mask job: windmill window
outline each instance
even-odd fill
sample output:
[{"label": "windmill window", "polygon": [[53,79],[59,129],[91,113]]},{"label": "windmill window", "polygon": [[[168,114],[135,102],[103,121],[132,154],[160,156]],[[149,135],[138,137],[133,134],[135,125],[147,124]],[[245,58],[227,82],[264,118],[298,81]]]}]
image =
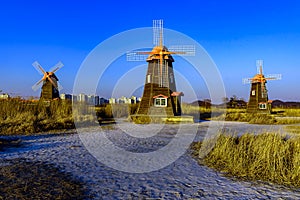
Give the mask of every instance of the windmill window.
[{"label": "windmill window", "polygon": [[155,98],[154,101],[154,106],[157,107],[167,107],[167,98]]},{"label": "windmill window", "polygon": [[267,109],[267,107],[266,103],[260,103],[259,105],[259,109]]},{"label": "windmill window", "polygon": [[147,76],[147,83],[151,83],[151,75],[149,73]]},{"label": "windmill window", "polygon": [[252,96],[255,96],[255,90],[252,90]]},{"label": "windmill window", "polygon": [[170,82],[173,83],[174,81],[173,77],[173,73],[170,73]]}]

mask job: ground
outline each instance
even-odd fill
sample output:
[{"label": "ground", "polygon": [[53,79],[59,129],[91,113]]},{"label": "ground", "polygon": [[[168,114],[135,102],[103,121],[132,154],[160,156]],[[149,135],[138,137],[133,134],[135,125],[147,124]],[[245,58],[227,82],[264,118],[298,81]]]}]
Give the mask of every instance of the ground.
[{"label": "ground", "polygon": [[[1,166],[6,165],[7,160],[17,158],[22,158],[28,161],[44,161],[55,165],[64,172],[69,173],[77,180],[83,182],[88,188],[89,196],[97,199],[101,198],[106,199],[135,199],[150,198],[177,199],[186,199],[190,198],[201,199],[265,199],[269,198],[274,199],[300,199],[300,189],[294,189],[262,182],[250,182],[234,180],[226,177],[220,173],[199,164],[192,157],[189,151],[185,152],[179,159],[167,166],[159,170],[147,173],[133,173],[123,172],[109,167],[98,161],[85,147],[81,139],[81,134],[97,134],[98,129],[90,129],[86,128],[80,134],[76,133],[58,134],[31,136],[21,136],[22,144],[20,147],[14,147],[6,149],[0,153]],[[161,148],[175,139],[175,135],[179,125],[166,125],[158,134],[147,139],[137,139],[122,132],[138,132],[137,127],[132,128],[132,124],[125,122],[120,122],[116,124],[107,126],[102,130],[108,138],[121,148],[134,152],[151,152]],[[225,122],[223,129],[240,133],[250,130],[253,132],[260,132],[263,130],[275,130],[282,129],[284,126],[253,125],[236,122]],[[197,128],[197,134],[193,141],[202,140],[206,135],[208,127],[219,122],[207,122],[209,121],[182,126],[182,129],[187,131],[183,134],[188,134],[191,128]],[[159,125],[139,125],[141,129],[154,132],[160,129]]]}]

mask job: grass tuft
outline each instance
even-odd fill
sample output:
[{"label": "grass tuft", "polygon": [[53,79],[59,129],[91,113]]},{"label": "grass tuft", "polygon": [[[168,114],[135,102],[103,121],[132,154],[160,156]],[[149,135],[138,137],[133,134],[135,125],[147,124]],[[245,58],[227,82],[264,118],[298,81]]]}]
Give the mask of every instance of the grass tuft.
[{"label": "grass tuft", "polygon": [[[203,159],[198,161],[201,163],[234,177],[250,180],[259,180],[271,182],[279,184],[300,187],[300,136],[288,137],[278,133],[266,133],[257,135],[248,133],[239,137],[236,135],[220,134],[212,151]],[[192,143],[193,155],[197,157],[201,146],[200,142]]]},{"label": "grass tuft", "polygon": [[285,126],[285,130],[290,133],[296,134],[300,134],[300,126],[298,125],[292,125],[288,126]]}]

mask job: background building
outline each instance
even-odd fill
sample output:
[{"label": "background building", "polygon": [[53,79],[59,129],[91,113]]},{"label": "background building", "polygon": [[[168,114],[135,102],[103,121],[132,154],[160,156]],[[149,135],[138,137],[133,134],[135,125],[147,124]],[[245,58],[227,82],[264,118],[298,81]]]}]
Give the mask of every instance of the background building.
[{"label": "background building", "polygon": [[10,98],[9,94],[5,93],[1,93],[3,94],[0,94],[0,99],[6,99]]},{"label": "background building", "polygon": [[72,100],[73,99],[71,94],[67,94],[64,93],[60,94],[60,99],[65,100]]}]

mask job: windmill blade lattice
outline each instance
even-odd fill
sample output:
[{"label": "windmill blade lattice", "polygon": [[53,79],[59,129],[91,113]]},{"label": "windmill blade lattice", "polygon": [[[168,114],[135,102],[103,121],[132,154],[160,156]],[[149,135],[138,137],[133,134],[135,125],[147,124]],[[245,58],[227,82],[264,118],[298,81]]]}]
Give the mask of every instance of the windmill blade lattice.
[{"label": "windmill blade lattice", "polygon": [[169,59],[174,59],[171,57],[169,57],[173,54],[180,54],[184,56],[194,56],[195,54],[195,46],[193,45],[174,45],[169,47],[171,48],[166,48],[164,45],[164,37],[163,20],[153,20],[153,41],[154,47],[152,50],[148,51],[135,51],[127,52],[126,55],[126,60],[129,61],[144,61],[151,62],[152,60],[156,60],[157,64],[158,76],[158,85],[161,87],[169,87],[169,84],[167,84],[169,80],[168,71],[168,65]]},{"label": "windmill blade lattice", "polygon": [[32,90],[36,91],[37,90],[40,88],[40,84],[45,80],[42,79],[40,80],[32,86]]},{"label": "windmill blade lattice", "polygon": [[58,81],[57,83],[57,88],[60,92],[63,88],[62,86]]},{"label": "windmill blade lattice", "polygon": [[154,46],[162,46],[163,42],[163,20],[153,20],[153,42]]},{"label": "windmill blade lattice", "polygon": [[42,68],[42,66],[36,61],[32,64],[38,72],[39,74],[43,75],[47,72]]},{"label": "windmill blade lattice", "polygon": [[129,61],[145,61],[147,59],[148,55],[144,54],[140,54],[142,53],[138,51],[130,51],[132,52],[127,52],[126,55],[126,60]]},{"label": "windmill blade lattice", "polygon": [[252,78],[243,78],[242,80],[243,84],[250,84],[252,82]]},{"label": "windmill blade lattice", "polygon": [[281,80],[282,76],[281,74],[268,74],[270,75],[266,75],[265,78],[268,80]]},{"label": "windmill blade lattice", "polygon": [[47,76],[47,78],[51,83],[54,87],[54,88],[58,89],[57,81],[54,82],[50,76]]},{"label": "windmill blade lattice", "polygon": [[64,66],[64,65],[60,60],[57,64],[50,69],[50,72],[54,73]]},{"label": "windmill blade lattice", "polygon": [[58,70],[64,66],[62,62],[58,62],[58,63],[50,69],[53,69],[49,72],[46,72],[42,67],[36,60],[32,65],[36,68],[39,73],[43,75],[43,78],[33,85],[32,88],[35,91],[40,87],[41,83],[42,83],[47,80],[58,90],[62,89],[62,86],[56,81],[58,80],[53,81],[52,77],[54,76],[56,79],[56,75],[55,77],[54,72],[58,71]]},{"label": "windmill blade lattice", "polygon": [[257,72],[257,74],[263,74],[262,67],[263,69],[263,60],[256,60]]},{"label": "windmill blade lattice", "polygon": [[265,85],[266,81],[265,80],[260,82],[262,83],[260,84],[261,86],[261,96],[263,99],[266,95],[266,89]]},{"label": "windmill blade lattice", "polygon": [[195,56],[195,46],[193,45],[173,45],[171,46],[167,49],[171,52],[179,52],[185,56]]}]

